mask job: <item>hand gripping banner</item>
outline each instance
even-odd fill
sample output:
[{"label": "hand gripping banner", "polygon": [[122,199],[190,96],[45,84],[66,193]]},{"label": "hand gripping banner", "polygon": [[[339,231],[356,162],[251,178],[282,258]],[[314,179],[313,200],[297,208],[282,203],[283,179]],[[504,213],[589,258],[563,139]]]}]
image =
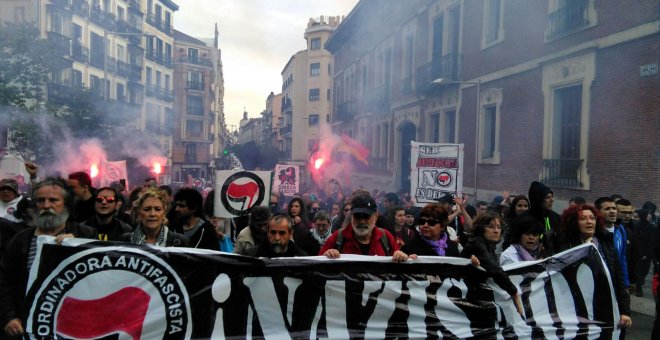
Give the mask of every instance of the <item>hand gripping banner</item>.
[{"label": "hand gripping banner", "polygon": [[158,248],[113,243],[72,241],[70,246],[43,245],[38,254],[39,267],[33,273],[27,295],[26,331],[37,337],[90,338],[108,337],[161,339],[247,337],[273,339],[296,338],[389,338],[397,337],[496,338],[618,338],[619,333],[615,326],[619,315],[609,275],[595,247],[590,245],[574,248],[545,261],[516,264],[505,268],[521,293],[525,317],[518,315],[510,297],[480,270],[464,259],[447,257],[423,257],[410,263],[393,263],[389,258],[344,255],[338,260],[315,257],[288,259],[256,259],[230,254],[192,249]]}]

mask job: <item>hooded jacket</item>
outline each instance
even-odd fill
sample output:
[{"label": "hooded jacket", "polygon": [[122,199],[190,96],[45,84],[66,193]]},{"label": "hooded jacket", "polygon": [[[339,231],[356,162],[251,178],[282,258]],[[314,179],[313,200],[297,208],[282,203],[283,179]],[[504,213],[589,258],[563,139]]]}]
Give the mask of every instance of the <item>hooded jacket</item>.
[{"label": "hooded jacket", "polygon": [[531,183],[528,194],[530,205],[530,207],[527,213],[544,222],[545,230],[543,237],[543,244],[546,250],[549,254],[553,254],[556,247],[555,242],[555,234],[559,232],[561,220],[561,216],[552,210],[544,208],[544,200],[547,195],[554,192],[549,187],[544,184],[537,181]]}]

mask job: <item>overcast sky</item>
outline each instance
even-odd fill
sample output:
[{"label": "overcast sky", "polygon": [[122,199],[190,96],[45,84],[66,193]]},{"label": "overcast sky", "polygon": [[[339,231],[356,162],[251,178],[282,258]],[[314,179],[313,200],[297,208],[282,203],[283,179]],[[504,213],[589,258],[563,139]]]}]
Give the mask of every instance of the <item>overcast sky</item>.
[{"label": "overcast sky", "polygon": [[280,92],[282,83],[281,72],[289,58],[298,51],[306,48],[303,35],[309,18],[322,16],[346,16],[359,0],[174,0],[180,8],[174,15],[174,28],[196,38],[209,38],[214,36],[214,25],[217,21],[219,28],[219,46],[222,51],[222,57],[225,85],[225,112],[227,125],[238,125],[245,107],[250,118],[258,117],[265,108],[265,100],[271,91],[276,94]]}]

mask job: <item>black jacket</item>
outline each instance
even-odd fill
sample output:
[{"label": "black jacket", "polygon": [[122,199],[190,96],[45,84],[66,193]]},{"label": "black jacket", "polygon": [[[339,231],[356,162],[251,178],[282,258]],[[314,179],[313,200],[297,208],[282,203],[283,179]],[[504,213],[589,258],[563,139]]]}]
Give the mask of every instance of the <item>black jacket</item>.
[{"label": "black jacket", "polygon": [[265,257],[269,258],[282,257],[286,257],[309,256],[304,251],[298,248],[294,242],[289,241],[286,252],[282,254],[278,254],[273,252],[270,246],[268,239],[264,239],[257,247],[252,248],[247,252],[247,256],[256,257]]},{"label": "black jacket", "polygon": [[123,241],[123,234],[132,232],[133,230],[132,226],[120,220],[116,217],[113,218],[111,222],[108,226],[100,226],[96,218],[94,216],[88,220],[80,224],[86,226],[93,228],[96,232],[96,239],[103,241]]},{"label": "black jacket", "polygon": [[95,194],[91,194],[93,195],[88,200],[82,201],[80,200],[76,201],[73,214],[72,220],[76,222],[81,223],[88,220],[93,217],[94,217],[95,213]]},{"label": "black jacket", "polygon": [[[189,239],[189,247],[193,248],[206,249],[214,250],[219,251],[219,240],[215,230],[215,226],[205,219],[204,222]],[[178,226],[175,230],[178,234],[184,235],[184,232],[182,226]]]},{"label": "black jacket", "polygon": [[[415,237],[408,242],[404,244],[401,250],[407,254],[415,254],[425,256],[439,256],[435,251],[422,237],[418,232],[414,232],[416,233]],[[445,230],[444,234],[447,235],[447,247],[445,250],[445,256],[452,256],[456,257],[459,256],[458,245],[456,242],[450,240],[448,235]]]},{"label": "black jacket", "polygon": [[557,243],[556,234],[559,232],[561,221],[560,215],[552,210],[545,209],[543,205],[545,197],[550,193],[553,193],[549,187],[542,183],[535,181],[531,183],[528,194],[530,205],[529,210],[524,214],[530,214],[537,219],[543,222],[546,227],[542,240],[543,246],[547,253],[551,255],[556,253]]},{"label": "black jacket", "polygon": [[483,236],[473,236],[464,247],[460,256],[469,259],[473,254],[479,259],[480,264],[499,286],[512,296],[517,295],[517,289],[503,270],[499,264],[495,252],[495,244],[486,240]]},{"label": "black jacket", "polygon": [[[29,250],[35,231],[35,227],[30,227],[18,232],[9,242],[5,251],[4,255],[0,261],[0,324],[3,327],[11,320],[15,318],[22,318],[24,315],[24,299],[27,286],[29,272],[27,267]],[[96,239],[96,231],[92,228],[85,226],[81,226],[72,222],[67,222],[65,229],[60,233],[64,234],[71,233],[76,237],[83,238]]]}]

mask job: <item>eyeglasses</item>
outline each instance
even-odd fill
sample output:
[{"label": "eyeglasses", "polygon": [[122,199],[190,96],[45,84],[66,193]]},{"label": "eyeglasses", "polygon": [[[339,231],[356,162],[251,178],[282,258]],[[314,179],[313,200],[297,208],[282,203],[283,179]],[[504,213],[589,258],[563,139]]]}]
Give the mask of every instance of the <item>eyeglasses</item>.
[{"label": "eyeglasses", "polygon": [[500,229],[501,231],[502,227],[501,225],[492,225],[490,224],[486,226],[487,228],[494,229]]},{"label": "eyeglasses", "polygon": [[113,197],[96,197],[96,202],[101,203],[106,202],[111,204],[115,202],[115,198]]},{"label": "eyeglasses", "polygon": [[420,218],[419,220],[419,224],[421,225],[428,224],[429,226],[433,226],[440,223],[440,221],[435,219]]}]

